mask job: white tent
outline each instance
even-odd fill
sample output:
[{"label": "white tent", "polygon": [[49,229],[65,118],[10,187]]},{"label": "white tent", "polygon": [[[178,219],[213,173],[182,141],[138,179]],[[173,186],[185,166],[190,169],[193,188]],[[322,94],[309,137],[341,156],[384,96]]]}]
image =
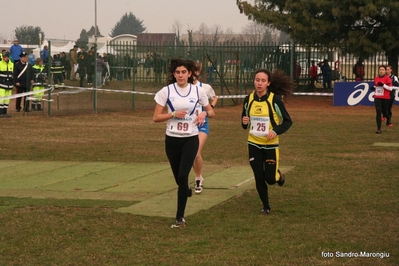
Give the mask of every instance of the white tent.
[{"label": "white tent", "polygon": [[102,47],[97,50],[97,53],[101,55],[103,55],[103,53],[105,53],[116,54],[115,50],[111,47],[108,47],[107,49],[107,45],[103,45]]},{"label": "white tent", "polygon": [[[69,53],[69,52],[73,47],[75,44],[75,42],[71,41],[69,41],[66,45],[62,46],[59,46],[51,45],[50,50],[51,48],[51,55],[58,54],[62,52]],[[36,55],[37,53],[40,57],[40,51],[44,49],[44,46],[48,45],[48,41],[44,39],[43,43],[40,48],[38,48],[34,49],[34,54]]]},{"label": "white tent", "polygon": [[57,54],[62,52],[69,53],[70,50],[74,48],[73,47],[75,44],[75,42],[71,41],[69,41],[66,45],[62,46],[56,46],[52,45],[51,48],[51,53],[52,55]]}]

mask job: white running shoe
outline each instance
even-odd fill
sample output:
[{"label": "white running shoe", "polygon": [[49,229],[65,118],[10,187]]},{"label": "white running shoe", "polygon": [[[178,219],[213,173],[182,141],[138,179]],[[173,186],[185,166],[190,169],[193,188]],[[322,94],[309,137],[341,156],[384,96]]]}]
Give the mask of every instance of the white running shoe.
[{"label": "white running shoe", "polygon": [[176,220],[176,223],[172,225],[171,224],[171,228],[177,228],[184,227],[186,226],[186,222],[184,218],[179,219],[181,220]]},{"label": "white running shoe", "polygon": [[202,176],[201,175],[200,179],[197,179],[196,177],[195,184],[195,193],[199,194],[200,193],[203,191],[203,182],[204,180]]}]

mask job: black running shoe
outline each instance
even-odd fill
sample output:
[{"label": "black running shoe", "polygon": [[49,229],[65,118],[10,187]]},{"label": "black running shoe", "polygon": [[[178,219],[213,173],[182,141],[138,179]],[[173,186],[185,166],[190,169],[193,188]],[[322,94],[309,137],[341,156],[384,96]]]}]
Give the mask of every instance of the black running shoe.
[{"label": "black running shoe", "polygon": [[279,169],[278,172],[280,174],[280,178],[277,182],[279,186],[283,186],[285,182],[285,177],[281,172]]},{"label": "black running shoe", "polygon": [[191,197],[192,195],[192,189],[190,188],[188,188],[188,197]]},{"label": "black running shoe", "polygon": [[265,215],[266,215],[270,214],[271,208],[269,205],[268,207],[264,208],[260,213],[260,214]]}]

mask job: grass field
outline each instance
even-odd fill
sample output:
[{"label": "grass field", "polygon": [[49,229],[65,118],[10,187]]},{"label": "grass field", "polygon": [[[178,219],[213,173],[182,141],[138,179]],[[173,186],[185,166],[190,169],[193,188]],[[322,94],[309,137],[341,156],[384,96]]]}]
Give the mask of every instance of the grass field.
[{"label": "grass field", "polygon": [[[233,198],[211,208],[186,217],[188,227],[176,230],[169,228],[174,219],[166,217],[153,217],[114,212],[119,208],[132,204],[129,200],[32,198],[0,197],[0,265],[399,265],[399,146],[399,114],[394,106],[393,128],[383,127],[382,135],[376,135],[375,112],[373,107],[332,107],[332,98],[292,97],[286,104],[294,122],[293,127],[281,137],[281,164],[292,168],[286,174],[286,184],[282,187],[270,186],[271,215],[259,216],[262,206],[254,187]],[[0,120],[1,140],[0,150],[3,160],[26,160],[40,162],[100,162],[167,163],[163,145],[165,124],[152,122],[152,110],[141,110],[55,117],[37,116],[18,116]],[[247,166],[246,133],[240,126],[241,106],[214,109],[217,116],[211,120],[211,132],[203,154],[205,163],[222,167]],[[197,197],[207,197],[206,188],[201,195],[195,195],[188,201],[195,201]],[[160,175],[159,186],[164,184]]]}]

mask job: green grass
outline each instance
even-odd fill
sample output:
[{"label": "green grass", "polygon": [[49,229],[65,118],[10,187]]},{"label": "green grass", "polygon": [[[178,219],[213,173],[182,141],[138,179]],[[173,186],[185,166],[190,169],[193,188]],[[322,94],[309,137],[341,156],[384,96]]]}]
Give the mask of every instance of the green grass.
[{"label": "green grass", "polygon": [[[187,217],[188,227],[176,230],[170,229],[171,218],[147,217],[114,212],[116,208],[133,204],[131,202],[115,201],[0,198],[0,265],[399,265],[399,181],[399,147],[372,146],[374,142],[399,143],[399,131],[396,127],[384,129],[383,134],[375,135],[375,112],[373,107],[331,107],[331,99],[291,98],[286,105],[294,121],[293,127],[281,137],[281,165],[294,167],[286,175],[285,187],[273,186],[269,188],[272,211],[269,216],[260,216],[261,203],[254,189],[210,209]],[[152,111],[125,112],[61,117],[19,117],[1,121],[1,151],[5,159],[47,161],[167,162],[163,145],[165,125],[151,122]],[[211,132],[203,153],[205,163],[220,164],[221,167],[231,165],[247,165],[246,132],[240,126],[240,107],[215,108],[217,116],[211,122]],[[321,252],[363,252],[389,252],[389,258],[324,258]],[[394,123],[399,125],[394,108]],[[206,197],[206,191],[200,197]]]}]

